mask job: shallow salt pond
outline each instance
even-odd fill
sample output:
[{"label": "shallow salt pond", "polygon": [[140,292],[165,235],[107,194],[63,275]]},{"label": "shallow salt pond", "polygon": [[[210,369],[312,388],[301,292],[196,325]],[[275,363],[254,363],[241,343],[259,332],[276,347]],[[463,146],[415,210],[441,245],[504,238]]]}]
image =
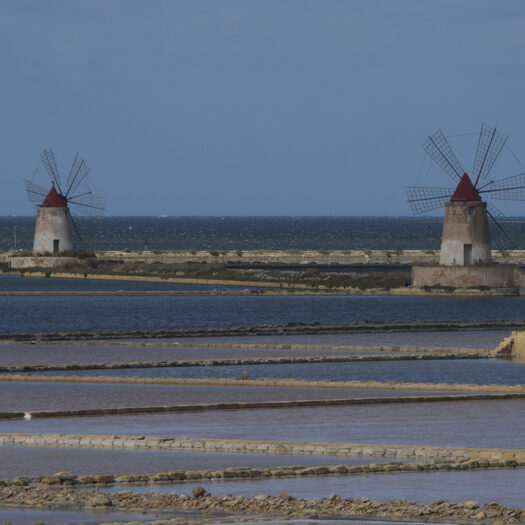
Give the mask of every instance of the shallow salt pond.
[{"label": "shallow salt pond", "polygon": [[65,471],[78,475],[95,474],[121,474],[163,472],[174,470],[219,470],[231,467],[250,466],[256,468],[297,465],[309,466],[345,464],[355,465],[394,461],[390,458],[376,458],[358,457],[342,459],[324,456],[304,455],[237,454],[182,451],[82,449],[69,448],[8,446],[0,448],[0,458],[2,465],[0,472],[0,477],[5,478],[43,476]]},{"label": "shallow salt pond", "polygon": [[525,418],[521,417],[525,409],[525,400],[499,400],[495,401],[469,401],[365,405],[338,407],[333,406],[283,409],[215,411],[203,413],[184,413],[117,416],[20,420],[5,420],[0,422],[0,432],[88,433],[130,435],[140,434],[167,437],[180,437],[279,440],[320,441],[352,443],[408,444],[447,446],[495,447],[506,448],[524,448]]},{"label": "shallow salt pond", "polygon": [[186,348],[185,343],[198,344],[265,344],[341,345],[420,347],[467,348],[494,349],[508,333],[504,331],[478,331],[456,332],[415,332],[393,333],[340,334],[277,336],[250,336],[176,339],[112,341],[101,341],[94,343],[74,341],[70,342],[43,344],[19,343],[0,343],[0,365],[116,361],[199,359],[257,357],[332,355],[341,355],[370,352],[364,349],[358,351],[347,350],[255,349],[221,348]]},{"label": "shallow salt pond", "polygon": [[522,318],[525,305],[525,297],[425,297],[369,296],[163,296],[74,296],[30,297],[11,296],[3,297],[0,303],[0,333],[7,333],[88,330],[143,330],[147,329],[228,327],[262,325],[281,325],[289,323],[310,323],[332,324],[371,321],[412,322],[417,320],[440,321],[477,321],[493,319],[517,320]]},{"label": "shallow salt pond", "polygon": [[0,344],[0,365],[70,363],[112,362],[181,360],[251,358],[317,356],[335,355],[340,356],[367,352],[359,352],[348,350],[300,350],[278,349],[245,349],[185,348],[181,346],[162,347],[148,346],[75,345],[67,346],[52,345],[8,344]]},{"label": "shallow salt pond", "polygon": [[12,507],[0,506],[0,522],[13,525],[25,525],[32,523],[44,522],[48,524],[60,524],[101,523],[106,521],[125,522],[133,520],[153,520],[162,517],[170,517],[167,513],[162,514],[149,512],[141,514],[136,511],[126,512],[121,512],[109,511],[101,509],[85,511],[66,509],[42,509],[18,507]]},{"label": "shallow salt pond", "polygon": [[525,363],[505,360],[485,359],[456,359],[452,360],[365,361],[361,362],[349,362],[253,365],[214,366],[122,369],[45,372],[34,372],[38,375],[118,376],[125,377],[178,377],[201,378],[240,378],[244,369],[248,371],[250,378],[290,378],[306,380],[357,381],[382,381],[440,383],[497,384],[525,384]]},{"label": "shallow salt pond", "polygon": [[491,349],[496,347],[511,332],[503,330],[469,330],[465,331],[415,331],[403,332],[328,334],[286,335],[250,336],[210,337],[167,339],[182,345],[186,342],[197,343],[210,343],[239,344],[243,343],[254,344],[302,344],[325,345],[363,345],[374,346],[378,345],[391,346],[447,347],[461,348],[482,348]]},{"label": "shallow salt pond", "polygon": [[280,401],[285,400],[304,400],[379,397],[450,395],[460,395],[462,392],[449,392],[417,391],[333,388],[295,388],[237,386],[159,385],[136,385],[112,384],[0,382],[0,410],[11,411],[56,410],[141,406],[166,406],[187,404]]},{"label": "shallow salt pond", "polygon": [[116,485],[102,490],[108,492],[124,490],[146,493],[151,491],[162,492],[190,493],[194,486],[199,485],[203,487],[214,496],[228,495],[252,497],[260,494],[279,495],[283,490],[295,498],[308,499],[326,498],[335,493],[342,498],[367,498],[373,501],[392,501],[401,498],[418,503],[425,504],[440,498],[453,502],[476,501],[482,504],[495,501],[502,505],[521,508],[525,506],[525,497],[523,489],[525,485],[525,469],[506,469],[497,470],[388,474],[365,474],[354,476],[342,476],[308,477],[229,481],[210,481],[194,483],[137,486],[129,485]]}]

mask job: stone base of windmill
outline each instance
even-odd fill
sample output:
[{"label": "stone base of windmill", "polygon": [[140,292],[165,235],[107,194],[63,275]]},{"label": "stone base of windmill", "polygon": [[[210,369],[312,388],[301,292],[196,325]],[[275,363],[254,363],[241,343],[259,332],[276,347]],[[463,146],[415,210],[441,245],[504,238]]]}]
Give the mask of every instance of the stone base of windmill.
[{"label": "stone base of windmill", "polygon": [[15,270],[29,268],[55,268],[60,267],[75,266],[81,263],[81,259],[74,257],[48,256],[12,256],[7,259],[9,268]]},{"label": "stone base of windmill", "polygon": [[493,263],[495,264],[488,264],[464,266],[445,266],[441,265],[423,266],[413,266],[412,271],[412,287],[416,288],[435,287],[470,288],[518,288],[525,287],[525,274],[517,269],[516,265]]}]

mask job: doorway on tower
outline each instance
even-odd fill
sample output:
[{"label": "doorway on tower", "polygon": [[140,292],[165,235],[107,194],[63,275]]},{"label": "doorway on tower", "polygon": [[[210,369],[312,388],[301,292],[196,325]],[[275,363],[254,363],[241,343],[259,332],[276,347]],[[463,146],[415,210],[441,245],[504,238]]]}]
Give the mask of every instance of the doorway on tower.
[{"label": "doorway on tower", "polygon": [[53,252],[56,256],[59,252],[59,246],[60,240],[58,239],[54,239],[53,242]]},{"label": "doorway on tower", "polygon": [[471,265],[472,263],[472,244],[464,244],[464,265]]}]

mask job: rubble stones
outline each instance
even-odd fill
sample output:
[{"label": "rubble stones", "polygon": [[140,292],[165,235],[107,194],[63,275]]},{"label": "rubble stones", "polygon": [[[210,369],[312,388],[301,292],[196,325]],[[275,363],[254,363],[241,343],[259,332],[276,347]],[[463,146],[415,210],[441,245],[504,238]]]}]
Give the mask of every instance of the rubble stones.
[{"label": "rubble stones", "polygon": [[259,495],[252,498],[240,496],[236,497],[228,496],[214,497],[199,486],[194,487],[191,497],[186,494],[164,494],[152,492],[145,494],[136,494],[126,491],[106,494],[92,491],[79,491],[67,486],[51,486],[43,484],[37,485],[32,484],[28,486],[16,486],[4,487],[0,492],[0,505],[24,505],[28,506],[72,504],[79,508],[110,507],[121,510],[136,508],[152,511],[173,510],[244,514],[253,516],[270,513],[288,518],[310,518],[314,516],[336,516],[348,518],[378,518],[409,521],[429,520],[433,521],[482,524],[489,520],[495,525],[525,523],[525,509],[514,509],[504,507],[492,502],[484,505],[471,501],[463,503],[450,503],[440,499],[428,504],[418,504],[400,499],[393,502],[375,502],[365,498],[355,499],[342,499],[335,494],[327,498],[311,500],[296,499],[283,492],[279,496]]}]

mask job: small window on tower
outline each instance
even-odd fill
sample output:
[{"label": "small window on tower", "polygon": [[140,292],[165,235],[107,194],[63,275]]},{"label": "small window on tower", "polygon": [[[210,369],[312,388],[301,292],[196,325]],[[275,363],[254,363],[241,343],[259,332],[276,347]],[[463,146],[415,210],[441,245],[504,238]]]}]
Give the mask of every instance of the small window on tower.
[{"label": "small window on tower", "polygon": [[469,206],[468,209],[468,215],[471,216],[474,214],[474,208],[473,206]]}]

